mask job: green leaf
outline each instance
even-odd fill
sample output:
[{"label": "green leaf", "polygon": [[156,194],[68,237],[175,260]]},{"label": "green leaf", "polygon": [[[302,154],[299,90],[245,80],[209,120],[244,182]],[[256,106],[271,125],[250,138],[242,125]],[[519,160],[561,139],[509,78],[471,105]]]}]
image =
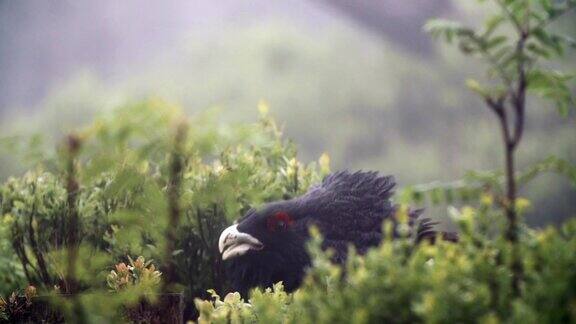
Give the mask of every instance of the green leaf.
[{"label": "green leaf", "polygon": [[492,38],[488,40],[486,44],[485,49],[489,51],[490,50],[494,49],[508,40],[509,39],[505,36],[500,35],[502,36],[497,36]]},{"label": "green leaf", "polygon": [[429,33],[435,38],[439,38],[443,37],[447,43],[451,43],[455,37],[468,37],[474,34],[474,31],[471,29],[463,26],[457,22],[441,19],[434,19],[428,21],[424,26],[424,30]]},{"label": "green leaf", "polygon": [[489,37],[494,31],[498,29],[498,27],[502,25],[502,23],[506,21],[505,20],[504,16],[503,16],[499,14],[491,17],[485,22],[484,28],[484,32],[482,33],[483,37]]},{"label": "green leaf", "polygon": [[548,0],[538,0],[539,3],[543,9],[547,12],[553,9],[553,6],[552,1]]},{"label": "green leaf", "polygon": [[468,79],[467,81],[466,79],[466,85],[469,89],[478,94],[484,98],[489,98],[490,96],[490,91],[486,88],[481,85],[477,80],[472,79]]},{"label": "green leaf", "polygon": [[550,52],[539,46],[533,43],[527,45],[527,50],[532,53],[538,56],[543,57],[548,59],[552,57],[551,56]]},{"label": "green leaf", "polygon": [[518,175],[517,180],[520,185],[525,185],[531,181],[539,175],[543,173],[554,173],[563,175],[569,179],[572,185],[576,187],[576,165],[564,159],[554,156],[550,156],[540,162],[533,165],[526,170],[522,172]]},{"label": "green leaf", "polygon": [[538,69],[538,70],[531,70],[527,76],[527,88],[529,92],[554,103],[562,116],[567,116],[569,110],[571,106],[574,106],[574,97],[568,85],[568,81],[574,78],[574,75],[566,74],[559,71]]},{"label": "green leaf", "polygon": [[559,35],[550,34],[540,27],[532,31],[531,35],[533,35],[543,48],[546,48],[554,51],[556,54],[560,56],[564,54],[564,48],[567,43],[565,38]]}]

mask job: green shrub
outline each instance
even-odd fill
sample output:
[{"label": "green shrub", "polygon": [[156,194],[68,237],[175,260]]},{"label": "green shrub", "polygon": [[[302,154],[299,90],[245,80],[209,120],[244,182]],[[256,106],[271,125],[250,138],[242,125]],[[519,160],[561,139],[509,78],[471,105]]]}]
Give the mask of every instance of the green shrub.
[{"label": "green shrub", "polygon": [[111,270],[107,277],[107,283],[109,288],[113,291],[120,291],[127,288],[127,287],[136,285],[140,289],[147,290],[151,287],[159,285],[161,280],[162,273],[157,270],[154,264],[152,264],[152,260],[146,261],[144,257],[140,256],[134,261],[132,258],[128,257],[129,261],[128,265],[122,262],[115,265],[115,270]]},{"label": "green shrub", "polygon": [[[9,179],[0,189],[0,249],[2,293],[31,283],[24,298],[16,294],[0,299],[0,321],[14,321],[21,307],[29,308],[34,305],[30,293],[38,290],[65,315],[67,322],[104,322],[121,319],[119,309],[129,310],[157,299],[156,292],[184,291],[200,312],[199,322],[325,323],[340,322],[362,323],[527,322],[576,322],[576,221],[572,220],[559,229],[529,230],[520,218],[530,204],[518,196],[517,187],[545,171],[554,171],[575,180],[576,169],[567,161],[552,156],[524,172],[515,172],[514,156],[524,130],[526,94],[537,95],[556,104],[564,116],[574,102],[568,82],[572,76],[549,69],[548,60],[573,43],[569,38],[544,31],[547,24],[576,7],[575,0],[555,1],[497,0],[500,9],[480,31],[447,21],[434,21],[427,26],[434,35],[457,41],[464,54],[480,56],[490,64],[487,82],[470,81],[466,84],[480,95],[501,123],[507,163],[506,172],[471,173],[468,179],[447,185],[426,185],[405,189],[400,201],[413,203],[427,198],[434,204],[459,200],[472,206],[449,209],[460,227],[461,240],[457,245],[444,242],[414,246],[408,238],[385,241],[362,257],[351,249],[345,267],[331,264],[331,251],[321,251],[321,236],[313,229],[310,249],[312,264],[301,288],[293,294],[285,293],[280,283],[269,289],[253,291],[247,303],[235,292],[221,299],[217,293],[229,290],[216,242],[221,230],[250,208],[271,200],[288,199],[300,194],[329,171],[329,157],[307,166],[297,161],[295,146],[283,140],[275,122],[267,116],[267,104],[260,103],[260,120],[256,125],[222,127],[210,112],[187,121],[176,106],[154,99],[126,106],[96,120],[92,125],[68,136],[56,154],[42,155],[35,137],[30,142],[32,159],[41,163],[21,177]],[[122,262],[127,255],[142,255],[130,267]],[[159,261],[160,272],[143,261],[152,258]],[[517,33],[512,39],[503,25],[507,23]],[[391,237],[391,224],[384,224],[385,237]],[[399,208],[398,220],[406,219],[403,208]],[[213,301],[201,300],[211,296]]]},{"label": "green shrub", "polygon": [[[56,287],[63,292],[70,292],[66,268],[69,260],[70,214],[77,209],[80,221],[76,279],[82,292],[106,293],[106,274],[127,255],[141,255],[147,259],[160,260],[160,270],[164,273],[167,260],[172,260],[175,270],[173,282],[190,297],[207,296],[205,289],[213,286],[220,291],[229,288],[216,245],[219,233],[246,210],[268,201],[289,198],[301,193],[320,178],[319,168],[315,163],[305,166],[297,160],[295,147],[282,139],[280,130],[267,113],[266,103],[260,104],[261,116],[258,123],[246,126],[221,126],[210,112],[187,122],[188,135],[182,142],[183,170],[177,175],[171,174],[170,163],[176,126],[184,119],[177,107],[158,100],[151,100],[121,108],[77,133],[79,155],[73,161],[63,145],[57,158],[51,159],[19,178],[10,178],[0,189],[1,230],[8,235],[1,243],[12,242],[12,246],[1,249],[3,258],[10,259],[13,267],[22,270],[3,274],[14,289],[26,282],[38,287],[41,293],[49,293]],[[168,200],[168,190],[172,176],[181,177],[176,203]],[[168,229],[168,218],[171,202],[180,208],[177,228]],[[169,230],[175,233],[174,249],[167,252],[165,236]],[[79,184],[75,201],[70,202],[70,177]],[[66,165],[75,165],[73,174],[65,173]],[[324,157],[322,168],[326,173],[328,160]],[[125,294],[144,292],[133,289]],[[91,302],[81,301],[87,308]],[[91,309],[97,314],[103,310]]]},{"label": "green shrub", "polygon": [[433,323],[455,323],[472,322],[495,323],[566,323],[576,321],[576,256],[576,220],[572,219],[559,229],[551,227],[540,231],[524,231],[521,244],[525,274],[520,298],[513,298],[511,286],[511,254],[510,243],[502,239],[491,239],[476,220],[483,217],[501,217],[467,207],[456,214],[461,228],[461,241],[457,244],[442,242],[436,245],[424,244],[413,248],[409,239],[386,241],[365,256],[351,256],[344,269],[330,263],[328,254],[319,249],[320,238],[316,236],[311,245],[314,263],[308,273],[303,287],[292,295],[286,294],[279,283],[271,289],[253,291],[248,303],[235,294],[229,294],[222,300],[213,292],[213,301],[195,301],[200,314],[199,323]]}]

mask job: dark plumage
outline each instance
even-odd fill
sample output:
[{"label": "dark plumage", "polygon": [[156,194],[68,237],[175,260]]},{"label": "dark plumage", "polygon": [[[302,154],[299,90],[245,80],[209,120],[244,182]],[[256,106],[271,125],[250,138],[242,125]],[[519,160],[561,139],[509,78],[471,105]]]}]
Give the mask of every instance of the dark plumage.
[{"label": "dark plumage", "polygon": [[[330,174],[318,185],[313,187],[302,196],[289,200],[270,203],[257,210],[251,210],[235,224],[222,232],[219,242],[219,248],[227,265],[233,288],[245,296],[249,289],[256,287],[267,287],[279,281],[283,281],[286,291],[292,291],[301,284],[305,269],[310,263],[305,244],[309,235],[308,228],[313,224],[318,227],[324,238],[323,248],[332,248],[335,252],[333,259],[338,263],[342,263],[346,257],[348,245],[353,244],[359,253],[363,254],[371,247],[378,245],[382,238],[382,222],[386,219],[392,220],[397,208],[389,201],[396,183],[392,176],[379,176],[377,172],[361,172],[351,173],[344,171]],[[423,219],[418,228],[417,240],[427,237],[434,237],[433,223],[428,219]],[[413,210],[410,214],[410,225],[414,224],[420,213]]]}]

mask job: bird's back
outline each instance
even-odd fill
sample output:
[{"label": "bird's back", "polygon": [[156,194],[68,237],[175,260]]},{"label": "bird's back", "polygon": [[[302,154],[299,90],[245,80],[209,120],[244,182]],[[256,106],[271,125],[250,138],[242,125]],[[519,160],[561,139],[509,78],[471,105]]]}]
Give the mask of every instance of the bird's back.
[{"label": "bird's back", "polygon": [[364,252],[370,247],[378,245],[382,238],[382,224],[385,219],[392,218],[396,209],[389,199],[393,194],[393,190],[396,184],[392,176],[381,176],[376,172],[360,172],[351,173],[347,171],[340,171],[329,175],[318,185],[310,189],[306,194],[299,198],[300,202],[311,214],[314,225],[318,227],[324,238],[325,247],[332,248],[336,253],[335,257],[336,261],[343,261],[349,244],[353,244],[360,253]]}]

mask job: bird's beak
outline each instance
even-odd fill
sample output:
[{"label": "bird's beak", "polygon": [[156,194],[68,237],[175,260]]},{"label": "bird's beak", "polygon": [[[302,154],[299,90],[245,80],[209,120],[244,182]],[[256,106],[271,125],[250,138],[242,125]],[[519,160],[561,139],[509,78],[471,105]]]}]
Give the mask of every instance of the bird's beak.
[{"label": "bird's beak", "polygon": [[239,232],[237,228],[238,224],[234,224],[223,231],[220,236],[219,241],[219,250],[222,255],[222,260],[225,260],[240,256],[246,253],[250,250],[261,250],[264,246],[259,240],[252,236],[246,233]]}]

